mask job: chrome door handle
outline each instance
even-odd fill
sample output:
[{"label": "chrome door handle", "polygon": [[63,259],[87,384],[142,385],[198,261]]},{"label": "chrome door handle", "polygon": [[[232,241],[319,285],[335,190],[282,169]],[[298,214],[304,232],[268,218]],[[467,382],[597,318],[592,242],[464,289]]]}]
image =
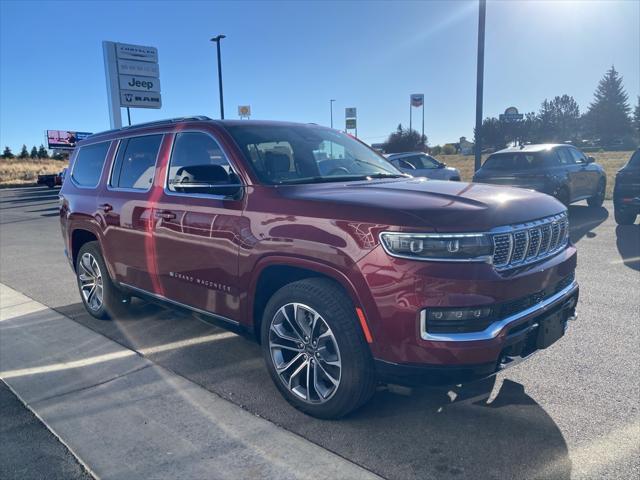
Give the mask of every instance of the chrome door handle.
[{"label": "chrome door handle", "polygon": [[107,213],[113,210],[113,206],[107,203],[105,203],[98,206],[105,212],[106,213]]},{"label": "chrome door handle", "polygon": [[176,218],[176,214],[172,212],[166,211],[156,211],[154,214],[156,218],[168,220]]}]

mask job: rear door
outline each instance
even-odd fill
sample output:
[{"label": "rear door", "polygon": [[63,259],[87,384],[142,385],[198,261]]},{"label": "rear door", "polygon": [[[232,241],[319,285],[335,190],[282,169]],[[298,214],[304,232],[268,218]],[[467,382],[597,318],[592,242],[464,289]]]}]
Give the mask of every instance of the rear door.
[{"label": "rear door", "polygon": [[153,225],[153,214],[150,193],[156,171],[157,158],[163,138],[163,134],[154,134],[120,139],[109,174],[106,187],[102,189],[98,199],[98,208],[103,218],[103,247],[105,255],[113,267],[116,278],[119,282],[148,291],[154,292],[154,261],[151,243],[151,233]]},{"label": "rear door", "polygon": [[186,131],[176,133],[163,187],[163,193],[155,209],[154,244],[162,295],[172,301],[194,309],[216,314],[225,320],[239,321],[238,252],[243,230],[248,228],[248,221],[242,217],[243,198],[233,198],[220,194],[185,192],[179,184],[186,172],[200,172],[204,166],[218,165],[227,175],[228,183],[237,185],[240,181],[218,141],[209,133],[201,131]]}]

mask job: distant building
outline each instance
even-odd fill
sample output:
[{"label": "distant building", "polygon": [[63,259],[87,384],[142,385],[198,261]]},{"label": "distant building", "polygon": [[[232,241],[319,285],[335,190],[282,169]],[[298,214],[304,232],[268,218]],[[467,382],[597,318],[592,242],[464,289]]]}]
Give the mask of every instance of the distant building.
[{"label": "distant building", "polygon": [[460,140],[458,146],[458,150],[460,154],[465,155],[469,155],[473,154],[474,150],[474,143],[469,141],[463,136],[464,137],[460,137]]}]

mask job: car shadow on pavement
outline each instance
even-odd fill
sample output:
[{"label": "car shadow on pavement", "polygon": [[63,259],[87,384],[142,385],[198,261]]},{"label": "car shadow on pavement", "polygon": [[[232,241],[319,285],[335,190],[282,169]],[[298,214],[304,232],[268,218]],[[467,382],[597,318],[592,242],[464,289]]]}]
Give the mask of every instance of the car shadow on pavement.
[{"label": "car shadow on pavement", "polygon": [[595,236],[594,229],[608,218],[609,214],[607,209],[603,207],[589,207],[585,205],[572,205],[568,208],[570,228],[570,238],[573,243],[579,242],[585,235],[589,238]]},{"label": "car shadow on pavement", "polygon": [[640,224],[635,224],[633,225],[618,225],[615,230],[616,236],[616,246],[624,264],[633,270],[640,271]]},{"label": "car shadow on pavement", "polygon": [[186,315],[134,299],[128,316],[111,321],[101,321],[89,316],[80,303],[56,309],[78,322],[130,348],[137,350],[154,362],[257,415],[262,417],[387,478],[395,479],[462,478],[502,479],[507,478],[535,478],[570,479],[571,467],[567,445],[559,428],[543,407],[527,394],[523,385],[501,376],[478,382],[450,387],[417,388],[403,396],[382,386],[366,406],[339,421],[324,421],[312,418],[292,408],[279,394],[264,366],[260,347],[253,342]]}]

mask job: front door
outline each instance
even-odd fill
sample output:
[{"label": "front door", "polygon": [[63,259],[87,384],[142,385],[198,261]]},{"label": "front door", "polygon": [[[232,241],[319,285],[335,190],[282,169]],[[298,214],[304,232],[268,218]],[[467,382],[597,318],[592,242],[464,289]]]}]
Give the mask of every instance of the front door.
[{"label": "front door", "polygon": [[[170,159],[167,168],[163,194],[154,209],[155,224],[154,240],[157,268],[163,297],[191,308],[208,312],[233,321],[239,321],[238,286],[238,253],[243,221],[242,213],[243,195],[232,198],[221,191],[216,194],[215,185],[239,184],[239,180],[219,144],[209,133],[188,131],[176,134]],[[186,182],[207,184],[206,188],[186,188]]]},{"label": "front door", "polygon": [[150,194],[156,169],[156,162],[163,137],[162,133],[121,139],[110,172],[107,184],[100,194],[98,200],[98,207],[104,219],[103,234],[103,245],[105,257],[113,267],[117,281],[148,291],[154,292],[153,257],[150,245],[153,222]]}]

